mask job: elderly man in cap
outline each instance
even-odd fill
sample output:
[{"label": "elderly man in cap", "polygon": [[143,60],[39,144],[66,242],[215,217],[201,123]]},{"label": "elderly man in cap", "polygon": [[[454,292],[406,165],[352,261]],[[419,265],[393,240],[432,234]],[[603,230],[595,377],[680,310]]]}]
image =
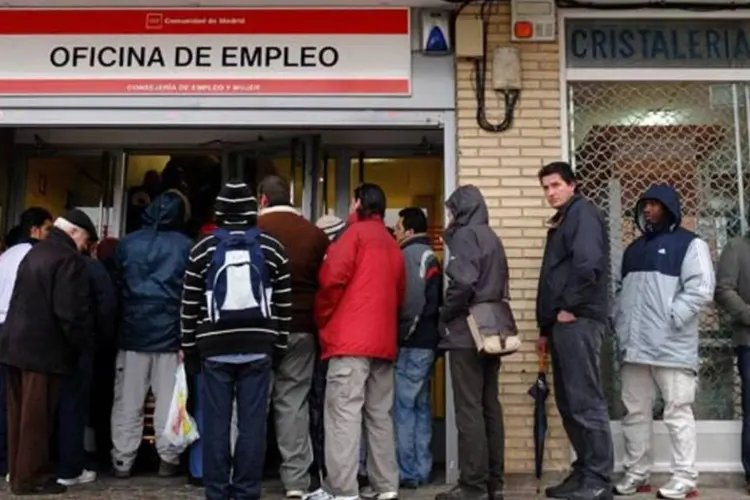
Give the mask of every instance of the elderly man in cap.
[{"label": "elderly man in cap", "polygon": [[20,264],[6,321],[0,337],[0,360],[7,370],[9,466],[12,493],[20,495],[58,494],[66,492],[66,487],[57,483],[50,465],[49,442],[54,426],[54,417],[61,379],[72,374],[76,370],[78,357],[93,341],[92,298],[85,258],[81,255],[97,237],[96,230],[90,218],[82,211],[74,209],[57,219],[47,238],[34,246]]}]

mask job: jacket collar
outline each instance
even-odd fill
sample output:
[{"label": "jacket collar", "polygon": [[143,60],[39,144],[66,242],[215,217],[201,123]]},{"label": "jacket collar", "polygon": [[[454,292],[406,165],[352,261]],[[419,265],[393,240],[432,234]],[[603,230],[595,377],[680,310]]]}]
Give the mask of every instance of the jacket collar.
[{"label": "jacket collar", "polygon": [[554,229],[560,226],[564,220],[565,217],[570,208],[578,201],[583,197],[581,195],[576,193],[561,207],[557,211],[547,222],[547,228]]},{"label": "jacket collar", "polygon": [[296,215],[300,215],[299,211],[295,208],[291,206],[285,205],[278,205],[276,206],[266,207],[261,210],[261,215],[264,215],[274,213],[291,213]]},{"label": "jacket collar", "polygon": [[53,227],[48,235],[47,239],[63,244],[72,248],[78,251],[78,250],[74,241],[69,235],[57,227]]},{"label": "jacket collar", "polygon": [[426,233],[418,233],[403,240],[400,244],[401,249],[404,249],[411,245],[416,244],[423,244],[430,245],[430,236]]}]

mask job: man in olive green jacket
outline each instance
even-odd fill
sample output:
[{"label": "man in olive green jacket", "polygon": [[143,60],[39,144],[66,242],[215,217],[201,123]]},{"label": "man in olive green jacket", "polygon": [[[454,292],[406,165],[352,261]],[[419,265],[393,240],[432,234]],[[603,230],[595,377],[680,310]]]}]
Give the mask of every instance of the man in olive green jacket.
[{"label": "man in olive green jacket", "polygon": [[750,232],[743,236],[734,239],[728,243],[722,252],[717,269],[717,283],[715,291],[715,301],[730,317],[733,330],[733,342],[737,356],[738,371],[740,375],[743,417],[741,452],[742,460],[748,492],[750,492]]}]

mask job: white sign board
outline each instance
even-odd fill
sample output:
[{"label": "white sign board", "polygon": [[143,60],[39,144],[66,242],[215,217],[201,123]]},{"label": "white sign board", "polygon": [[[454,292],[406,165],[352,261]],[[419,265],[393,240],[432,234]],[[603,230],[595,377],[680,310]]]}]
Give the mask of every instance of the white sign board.
[{"label": "white sign board", "polygon": [[108,95],[138,94],[185,95],[203,94],[318,95],[409,95],[411,91],[411,54],[409,8],[337,9],[281,9],[118,9],[0,10],[0,95]]}]

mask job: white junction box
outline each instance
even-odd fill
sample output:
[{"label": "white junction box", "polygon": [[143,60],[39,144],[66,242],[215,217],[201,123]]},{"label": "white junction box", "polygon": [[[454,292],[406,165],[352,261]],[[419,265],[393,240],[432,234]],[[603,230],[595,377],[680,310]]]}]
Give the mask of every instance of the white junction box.
[{"label": "white junction box", "polygon": [[552,42],[556,41],[556,9],[555,0],[511,0],[511,40],[515,42]]}]

